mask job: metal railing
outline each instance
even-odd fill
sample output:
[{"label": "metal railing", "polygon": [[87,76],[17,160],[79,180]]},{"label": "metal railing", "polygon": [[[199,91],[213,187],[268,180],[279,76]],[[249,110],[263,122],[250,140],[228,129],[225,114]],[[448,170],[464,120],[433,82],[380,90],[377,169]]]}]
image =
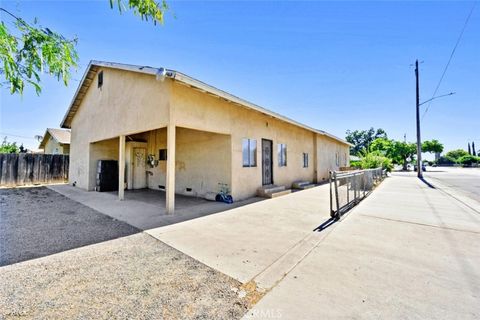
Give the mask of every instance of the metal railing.
[{"label": "metal railing", "polygon": [[342,215],[371,193],[375,186],[379,184],[386,176],[386,171],[381,168],[375,168],[377,169],[372,169],[349,171],[330,171],[329,184],[330,182],[330,213],[332,218],[340,219]]}]

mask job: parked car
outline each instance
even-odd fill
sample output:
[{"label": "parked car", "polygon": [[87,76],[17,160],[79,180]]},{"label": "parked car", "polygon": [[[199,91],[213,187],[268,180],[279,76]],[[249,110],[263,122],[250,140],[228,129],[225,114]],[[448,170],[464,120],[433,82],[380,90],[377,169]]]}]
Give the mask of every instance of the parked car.
[{"label": "parked car", "polygon": [[[422,171],[426,171],[426,166],[424,165],[422,165]],[[414,171],[417,171],[417,166],[414,166]]]}]

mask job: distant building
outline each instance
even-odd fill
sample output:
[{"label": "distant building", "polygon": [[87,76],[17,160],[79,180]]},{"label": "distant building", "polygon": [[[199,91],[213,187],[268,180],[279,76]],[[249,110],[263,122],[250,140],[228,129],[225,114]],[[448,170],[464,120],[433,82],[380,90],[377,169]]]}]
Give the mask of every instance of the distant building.
[{"label": "distant building", "polygon": [[61,129],[47,128],[47,129],[39,146],[39,149],[43,149],[43,154],[61,154],[68,155],[70,152],[70,130]]}]

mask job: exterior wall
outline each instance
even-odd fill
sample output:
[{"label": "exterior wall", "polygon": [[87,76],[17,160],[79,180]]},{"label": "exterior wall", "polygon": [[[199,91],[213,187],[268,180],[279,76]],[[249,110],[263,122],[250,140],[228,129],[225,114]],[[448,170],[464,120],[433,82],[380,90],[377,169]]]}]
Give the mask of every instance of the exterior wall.
[{"label": "exterior wall", "polygon": [[44,153],[47,154],[58,154],[69,155],[70,151],[70,145],[68,144],[60,144],[50,137],[46,144],[45,145]]},{"label": "exterior wall", "polygon": [[69,144],[65,144],[63,145],[62,146],[63,150],[63,154],[65,155],[69,155],[70,153],[70,146]]},{"label": "exterior wall", "polygon": [[90,144],[89,151],[90,158],[89,161],[88,185],[87,190],[94,190],[96,184],[96,180],[97,168],[98,160],[118,160],[119,152],[119,138],[113,139],[111,139],[93,143]]},{"label": "exterior wall", "polygon": [[102,88],[97,88],[97,78],[94,79],[72,121],[71,128],[71,158],[69,176],[70,183],[76,181],[78,187],[91,190],[96,181],[90,181],[94,175],[89,173],[92,166],[90,159],[95,158],[95,154],[91,154],[90,144],[94,142],[114,138],[124,134],[132,134],[166,126],[169,116],[169,90],[170,82],[164,82],[156,81],[154,77],[140,73],[128,72],[103,67],[103,84]]},{"label": "exterior wall", "polygon": [[[225,183],[231,186],[230,153],[230,148],[231,144],[229,136],[177,127],[176,130],[176,139],[175,192],[179,194],[195,196],[203,196],[208,192],[219,192],[219,183]],[[148,154],[154,154],[158,160],[160,149],[166,149],[166,128],[153,131],[148,134]],[[147,168],[152,174],[148,176],[148,187],[152,189],[162,189],[160,186],[164,187],[166,183],[166,161],[159,161],[158,166],[153,168]]]},{"label": "exterior wall", "polygon": [[341,144],[335,140],[325,136],[317,135],[317,181],[320,182],[328,180],[329,176],[329,171],[337,170],[341,167],[349,166],[349,145]]},{"label": "exterior wall", "polygon": [[[314,135],[311,131],[286,123],[252,110],[240,107],[226,101],[200,92],[179,84],[174,84],[172,92],[172,105],[174,109],[176,123],[180,126],[202,130],[223,133],[231,136],[231,188],[234,199],[239,200],[255,195],[258,188],[262,186],[262,166],[261,139],[268,139],[273,141],[273,176],[274,184],[290,187],[292,182],[300,180],[313,181],[315,177],[314,156],[315,141]],[[257,143],[257,167],[243,167],[242,158],[242,138],[256,139]],[[287,167],[278,167],[278,143],[283,143],[287,145]],[[303,152],[309,154],[309,167],[303,168]]]},{"label": "exterior wall", "polygon": [[49,137],[46,143],[45,142],[44,153],[46,154],[69,154],[69,148],[65,148],[67,150],[65,150],[64,151],[64,147],[61,145],[54,139],[50,136]]},{"label": "exterior wall", "polygon": [[[208,192],[219,193],[219,183],[227,184],[230,188],[231,184],[231,156],[230,147],[231,145],[230,136],[194,130],[191,130],[177,127],[176,138],[176,158],[175,189],[176,193],[197,196],[203,196]],[[187,191],[188,187],[192,191]]]}]

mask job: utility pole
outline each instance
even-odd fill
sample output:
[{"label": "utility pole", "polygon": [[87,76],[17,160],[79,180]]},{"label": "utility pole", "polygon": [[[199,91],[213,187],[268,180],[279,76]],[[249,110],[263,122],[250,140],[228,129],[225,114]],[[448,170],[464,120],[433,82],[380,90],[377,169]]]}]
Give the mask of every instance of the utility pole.
[{"label": "utility pole", "polygon": [[419,77],[418,58],[415,63],[416,88],[416,122],[417,144],[417,175],[419,178],[423,178],[421,152],[422,152],[421,147],[421,143],[420,122],[420,108],[419,87]]}]

